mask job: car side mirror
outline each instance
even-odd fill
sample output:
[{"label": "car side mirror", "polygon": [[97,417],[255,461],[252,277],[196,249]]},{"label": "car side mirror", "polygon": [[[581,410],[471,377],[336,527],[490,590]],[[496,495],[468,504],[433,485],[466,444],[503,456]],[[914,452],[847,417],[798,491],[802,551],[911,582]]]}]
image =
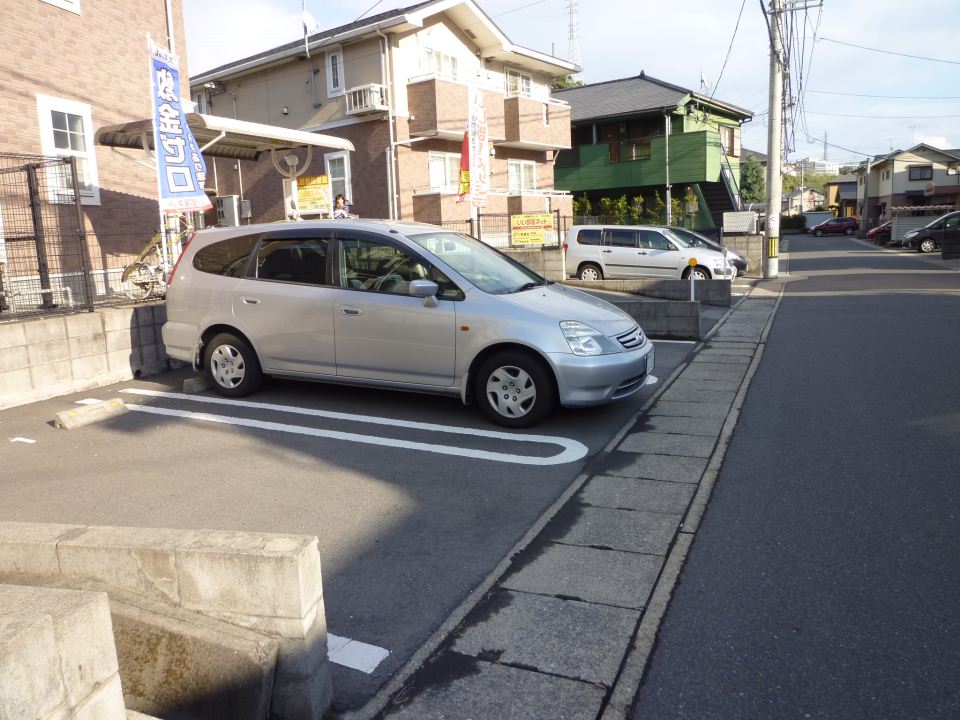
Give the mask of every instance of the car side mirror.
[{"label": "car side mirror", "polygon": [[437,283],[431,280],[420,279],[409,282],[409,294],[414,297],[422,298],[425,307],[437,307],[438,303],[436,297],[439,291],[439,287]]}]

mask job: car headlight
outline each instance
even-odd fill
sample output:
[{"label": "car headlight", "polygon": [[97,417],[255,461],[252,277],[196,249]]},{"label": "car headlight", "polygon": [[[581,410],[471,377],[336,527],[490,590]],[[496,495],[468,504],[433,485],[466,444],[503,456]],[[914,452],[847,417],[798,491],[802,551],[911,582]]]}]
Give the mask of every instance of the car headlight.
[{"label": "car headlight", "polygon": [[593,328],[579,321],[560,321],[560,328],[573,354],[579,356],[594,356],[619,352],[619,348],[608,338]]},{"label": "car headlight", "polygon": [[903,237],[904,240],[908,240],[913,238],[914,237],[919,234],[919,230],[910,230],[905,233]]}]

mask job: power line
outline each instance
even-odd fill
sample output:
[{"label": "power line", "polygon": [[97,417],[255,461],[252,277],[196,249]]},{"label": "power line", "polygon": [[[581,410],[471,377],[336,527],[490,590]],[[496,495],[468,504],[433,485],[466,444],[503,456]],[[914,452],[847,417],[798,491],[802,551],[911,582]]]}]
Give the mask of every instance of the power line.
[{"label": "power line", "polygon": [[958,114],[936,115],[875,115],[849,114],[811,111],[806,111],[808,114],[815,115],[843,117],[875,119],[943,119],[960,117]]},{"label": "power line", "polygon": [[933,58],[902,53],[864,46],[823,37],[819,40],[846,46],[852,47],[863,50],[909,58],[956,65],[960,65],[960,61]]},{"label": "power line", "polygon": [[725,68],[730,57],[733,45],[736,37],[743,12],[747,0],[743,0],[741,6],[730,42],[728,48],[725,59],[723,63],[717,80],[711,93],[710,98],[713,99],[720,82],[722,79]]},{"label": "power line", "polygon": [[808,89],[807,92],[819,94],[858,97],[888,99],[910,99],[933,100],[955,100],[960,99],[960,96],[899,96],[887,95],[865,94],[834,91],[830,91],[814,90]]}]

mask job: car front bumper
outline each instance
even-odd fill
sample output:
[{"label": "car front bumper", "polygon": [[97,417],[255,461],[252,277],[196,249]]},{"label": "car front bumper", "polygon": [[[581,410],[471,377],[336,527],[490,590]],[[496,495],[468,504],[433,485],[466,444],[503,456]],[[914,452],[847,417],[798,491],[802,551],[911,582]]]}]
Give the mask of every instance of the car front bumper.
[{"label": "car front bumper", "polygon": [[551,353],[549,357],[557,380],[560,405],[570,407],[598,405],[631,396],[643,387],[654,383],[658,380],[652,374],[655,362],[655,352],[652,344],[648,339],[641,348],[626,352],[589,357],[576,356],[570,353]]}]

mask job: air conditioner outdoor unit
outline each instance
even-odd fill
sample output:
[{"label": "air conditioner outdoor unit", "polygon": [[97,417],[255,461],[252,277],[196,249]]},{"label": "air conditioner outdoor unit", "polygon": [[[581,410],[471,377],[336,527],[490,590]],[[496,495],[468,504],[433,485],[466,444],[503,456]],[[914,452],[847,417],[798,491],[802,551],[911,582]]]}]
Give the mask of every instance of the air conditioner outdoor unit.
[{"label": "air conditioner outdoor unit", "polygon": [[219,225],[228,226],[238,226],[240,223],[240,199],[238,195],[226,195],[216,197],[217,221]]}]

